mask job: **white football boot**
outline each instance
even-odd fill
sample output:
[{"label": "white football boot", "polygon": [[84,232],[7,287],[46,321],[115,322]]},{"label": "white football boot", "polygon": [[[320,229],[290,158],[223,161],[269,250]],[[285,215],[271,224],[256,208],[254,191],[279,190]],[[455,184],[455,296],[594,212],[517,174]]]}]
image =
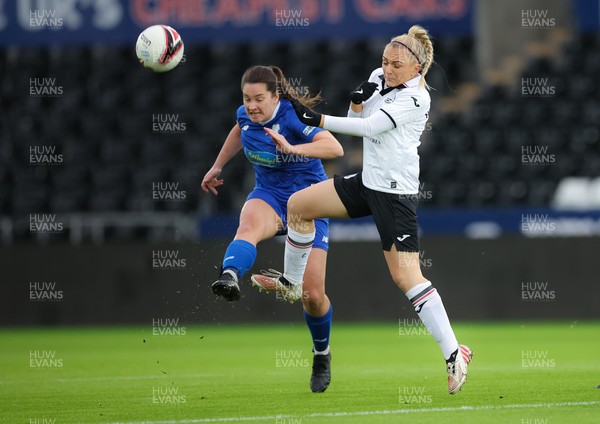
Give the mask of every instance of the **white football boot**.
[{"label": "white football boot", "polygon": [[280,293],[283,299],[290,303],[293,303],[302,298],[302,284],[295,284],[289,280],[281,273],[272,269],[267,270],[269,271],[261,270],[261,274],[253,274],[251,277],[252,285],[258,288],[262,292],[276,292]]},{"label": "white football boot", "polygon": [[458,351],[455,360],[447,363],[448,383],[448,388],[449,394],[454,394],[461,390],[467,379],[468,366],[472,359],[473,355],[473,351],[466,345],[459,345]]}]

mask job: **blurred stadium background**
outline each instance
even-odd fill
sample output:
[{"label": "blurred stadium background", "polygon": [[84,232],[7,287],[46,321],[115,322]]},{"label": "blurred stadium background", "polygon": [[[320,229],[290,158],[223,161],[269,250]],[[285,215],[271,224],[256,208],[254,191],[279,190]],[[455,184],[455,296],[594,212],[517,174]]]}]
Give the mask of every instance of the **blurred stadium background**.
[{"label": "blurred stadium background", "polygon": [[[411,422],[597,422],[599,313],[598,254],[600,247],[600,0],[419,0],[18,0],[0,3],[0,422],[58,423],[105,422],[238,422],[386,422],[410,413]],[[379,65],[384,43],[416,22],[431,30],[437,61],[426,77],[433,89],[430,119],[422,139],[420,204],[421,266],[440,292],[457,335],[477,351],[467,389],[458,396],[447,396],[438,350],[388,274],[372,220],[332,221],[326,290],[334,305],[333,343],[336,357],[332,387],[320,397],[308,392],[308,336],[299,306],[253,290],[245,278],[241,301],[230,305],[210,292],[227,245],[235,233],[239,211],[254,182],[252,167],[240,154],[223,171],[225,182],[218,197],[203,193],[199,186],[234,122],[243,70],[254,64],[279,65],[296,88],[323,94],[322,112],[345,115],[350,92]],[[133,44],[144,27],[159,23],[177,28],[185,43],[185,60],[168,74],[152,74],[137,63]],[[326,163],[328,175],[353,173],[361,168],[362,141],[341,135],[345,157]],[[283,243],[263,241],[253,270],[283,267]],[[155,393],[179,391],[188,397],[187,405],[155,405]],[[299,367],[278,367],[282,354],[304,359]],[[402,395],[420,390],[429,397],[409,405]]]},{"label": "blurred stadium background", "polygon": [[[430,122],[422,138],[420,223],[422,227],[422,267],[444,294],[450,316],[459,319],[598,318],[597,252],[600,245],[600,50],[599,1],[451,1],[397,2],[384,0],[266,1],[91,1],[27,0],[0,3],[0,252],[2,288],[0,318],[3,325],[54,324],[150,323],[153,317],[176,316],[189,323],[299,319],[299,309],[257,293],[245,284],[242,302],[232,306],[214,299],[208,285],[215,279],[224,248],[235,232],[239,210],[254,183],[252,168],[240,154],[224,171],[225,185],[216,198],[199,190],[201,178],[211,165],[234,121],[235,108],[241,103],[239,80],[245,68],[255,64],[278,64],[297,88],[323,93],[322,111],[340,116],[347,110],[348,93],[378,66],[386,40],[419,22],[434,34],[437,63],[426,78],[434,89]],[[413,314],[388,277],[371,219],[332,223],[328,283],[338,319],[395,320]],[[172,25],[185,41],[185,60],[169,74],[155,74],[143,69],[135,59],[134,44],[141,29],[157,22]],[[342,135],[346,156],[326,164],[328,175],[353,173],[361,168],[361,141]],[[267,267],[281,268],[284,247],[276,241],[261,244],[255,270]]]}]

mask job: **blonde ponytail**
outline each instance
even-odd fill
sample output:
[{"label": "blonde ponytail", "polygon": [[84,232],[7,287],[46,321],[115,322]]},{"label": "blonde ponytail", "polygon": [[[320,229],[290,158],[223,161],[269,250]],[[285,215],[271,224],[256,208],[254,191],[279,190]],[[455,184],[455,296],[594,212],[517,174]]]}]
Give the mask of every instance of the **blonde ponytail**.
[{"label": "blonde ponytail", "polygon": [[434,51],[431,39],[427,30],[419,25],[413,25],[406,34],[403,34],[392,38],[391,42],[397,42],[405,45],[413,55],[416,61],[420,64],[421,68],[420,72],[422,76],[421,78],[420,85],[429,88],[425,80],[425,76],[433,63]]}]

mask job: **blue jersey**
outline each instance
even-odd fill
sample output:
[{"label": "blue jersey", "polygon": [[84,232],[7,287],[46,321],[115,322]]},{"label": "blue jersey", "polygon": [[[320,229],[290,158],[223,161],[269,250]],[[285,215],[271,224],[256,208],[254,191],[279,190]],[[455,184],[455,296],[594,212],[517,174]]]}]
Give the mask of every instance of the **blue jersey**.
[{"label": "blue jersey", "polygon": [[287,203],[287,199],[295,192],[311,185],[327,179],[320,159],[314,159],[278,152],[272,138],[266,134],[263,128],[267,127],[283,135],[291,145],[303,144],[312,142],[314,136],[323,130],[319,128],[308,126],[299,121],[291,104],[287,99],[281,99],[275,116],[265,124],[256,123],[251,121],[246,112],[244,106],[240,106],[237,111],[237,121],[241,131],[241,141],[246,158],[254,165],[256,180],[256,188],[270,191],[280,202]]}]

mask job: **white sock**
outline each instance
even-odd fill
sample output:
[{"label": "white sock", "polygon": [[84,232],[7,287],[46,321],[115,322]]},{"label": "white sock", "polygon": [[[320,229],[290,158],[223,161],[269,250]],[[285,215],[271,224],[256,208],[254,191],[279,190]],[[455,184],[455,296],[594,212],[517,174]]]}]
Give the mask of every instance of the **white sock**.
[{"label": "white sock", "polygon": [[330,346],[328,345],[326,349],[324,351],[320,352],[316,350],[314,350],[314,354],[317,355],[325,355],[329,354],[330,350]]},{"label": "white sock", "polygon": [[288,234],[286,239],[284,259],[284,277],[293,284],[302,284],[307,262],[311,251],[315,236],[315,231],[307,234],[300,233],[288,227]]},{"label": "white sock", "polygon": [[430,282],[426,282],[417,285],[410,289],[406,294],[407,298],[412,302],[420,319],[430,332],[440,347],[445,359],[450,358],[451,354],[458,349],[458,343],[451,326],[441,298]]},{"label": "white sock", "polygon": [[227,269],[223,271],[223,274],[227,273],[233,276],[236,283],[238,282],[238,277],[236,273],[232,270],[231,269]]}]

